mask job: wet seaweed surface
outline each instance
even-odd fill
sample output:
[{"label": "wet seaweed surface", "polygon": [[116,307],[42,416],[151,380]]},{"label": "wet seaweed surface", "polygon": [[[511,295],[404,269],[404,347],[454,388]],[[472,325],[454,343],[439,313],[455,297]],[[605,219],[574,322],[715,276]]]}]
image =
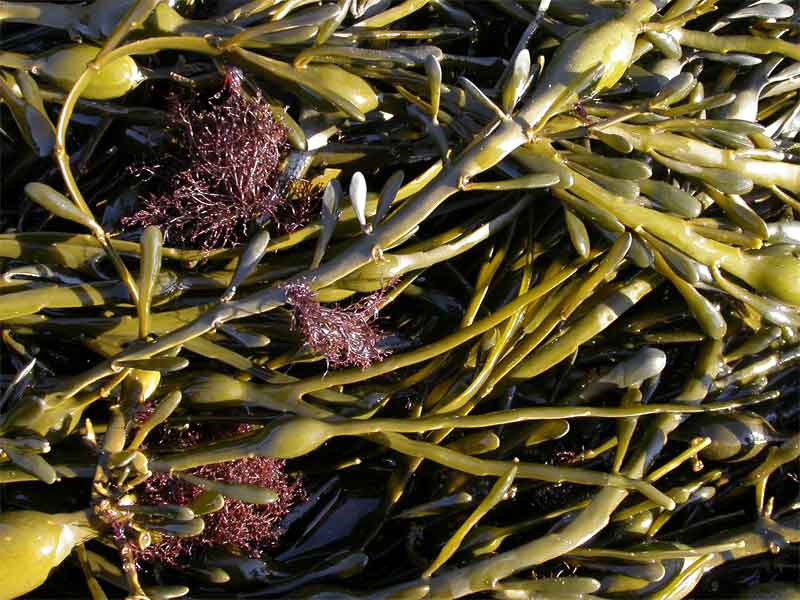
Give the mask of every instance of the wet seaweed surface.
[{"label": "wet seaweed surface", "polygon": [[799,598],[800,521],[800,221],[798,5],[788,0],[95,0],[91,2],[0,2],[0,510],[0,598],[229,598],[400,599]]}]

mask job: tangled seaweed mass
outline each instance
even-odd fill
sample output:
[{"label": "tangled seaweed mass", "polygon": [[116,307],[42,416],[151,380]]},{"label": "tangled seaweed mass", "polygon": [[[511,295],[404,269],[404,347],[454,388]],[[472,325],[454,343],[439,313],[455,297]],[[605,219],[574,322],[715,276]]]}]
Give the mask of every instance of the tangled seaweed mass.
[{"label": "tangled seaweed mass", "polygon": [[0,152],[3,201],[0,224],[0,598],[211,598],[405,599],[798,598],[800,577],[800,220],[800,47],[797,2],[786,0],[94,0],[90,2],[0,1]]},{"label": "tangled seaweed mass", "polygon": [[273,216],[282,199],[278,186],[281,159],[288,148],[285,128],[274,120],[267,106],[258,98],[250,99],[244,96],[239,71],[231,70],[226,78],[225,88],[202,105],[195,99],[188,101],[173,97],[169,113],[170,130],[174,133],[174,149],[161,155],[162,163],[140,169],[150,171],[162,190],[143,197],[141,209],[121,221],[128,227],[159,226],[166,242],[174,246],[206,249],[233,245],[247,240],[248,227],[260,218]]}]

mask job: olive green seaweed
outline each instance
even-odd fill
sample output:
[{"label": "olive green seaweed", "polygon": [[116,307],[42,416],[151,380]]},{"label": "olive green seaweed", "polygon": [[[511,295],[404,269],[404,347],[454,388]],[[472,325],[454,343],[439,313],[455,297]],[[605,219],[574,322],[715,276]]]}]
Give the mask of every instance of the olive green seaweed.
[{"label": "olive green seaweed", "polygon": [[[6,108],[1,140],[5,226],[0,235],[0,386],[0,597],[86,593],[94,600],[120,594],[132,600],[191,597],[389,599],[642,597],[673,600],[715,593],[790,599],[787,561],[770,558],[800,542],[800,505],[793,471],[800,456],[796,401],[800,321],[799,27],[790,3],[711,0],[490,0],[264,0],[212,2],[133,0],[58,2],[0,2],[0,101]],[[188,203],[214,214],[204,227],[233,226],[242,244],[207,249],[179,236]],[[201,162],[174,132],[184,125],[191,139],[201,103],[221,123]],[[272,132],[277,167],[250,163],[236,152],[259,127]],[[213,204],[216,184],[254,197],[262,209]],[[197,174],[215,159],[223,176],[209,185]],[[229,95],[261,116],[236,116]],[[178,180],[198,188],[169,194]]]}]

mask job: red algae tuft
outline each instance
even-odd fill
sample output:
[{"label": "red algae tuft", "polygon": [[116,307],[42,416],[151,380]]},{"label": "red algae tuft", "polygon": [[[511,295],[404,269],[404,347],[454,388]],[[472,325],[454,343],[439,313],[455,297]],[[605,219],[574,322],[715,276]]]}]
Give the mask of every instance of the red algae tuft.
[{"label": "red algae tuft", "polygon": [[[198,477],[230,483],[251,485],[274,490],[278,499],[270,504],[256,505],[226,498],[221,510],[202,516],[206,526],[201,534],[187,538],[164,536],[143,550],[137,551],[137,560],[146,562],[167,564],[174,567],[187,566],[193,563],[206,551],[217,548],[235,547],[252,558],[258,558],[261,551],[275,544],[281,536],[280,520],[288,513],[291,506],[306,497],[300,481],[291,482],[284,470],[284,461],[270,458],[254,457],[203,466],[188,472]],[[138,502],[145,505],[162,505],[167,504],[188,505],[204,492],[202,488],[184,481],[175,475],[156,473],[140,486],[137,496]]]},{"label": "red algae tuft", "polygon": [[280,180],[281,162],[288,149],[287,132],[284,126],[273,118],[268,105],[257,95],[252,97],[245,94],[240,71],[230,68],[222,90],[210,98],[174,96],[171,100],[169,129],[173,137],[171,148],[166,149],[156,162],[141,169],[142,173],[150,174],[157,190],[144,196],[138,211],[123,220],[124,227],[159,226],[169,245],[206,249],[232,246],[247,240],[249,227],[258,220],[276,217],[279,206],[285,202]]},{"label": "red algae tuft", "polygon": [[389,354],[387,350],[379,348],[378,344],[385,336],[374,324],[385,295],[385,289],[380,290],[344,307],[336,305],[331,307],[322,306],[313,291],[306,285],[298,283],[284,285],[287,302],[292,308],[296,328],[313,350],[323,355],[331,368],[358,367],[365,369],[374,363],[382,360]]}]

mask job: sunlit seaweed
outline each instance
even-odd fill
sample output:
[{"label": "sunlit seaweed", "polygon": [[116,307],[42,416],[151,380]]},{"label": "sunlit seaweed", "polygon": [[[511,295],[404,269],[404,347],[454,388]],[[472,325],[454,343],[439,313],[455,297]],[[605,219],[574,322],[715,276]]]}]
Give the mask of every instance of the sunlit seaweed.
[{"label": "sunlit seaweed", "polygon": [[[595,1],[332,0],[208,3],[96,0],[90,4],[7,2],[0,7],[5,36],[0,58],[5,233],[0,233],[0,340],[3,344],[0,410],[0,538],[0,596],[171,598],[175,597],[430,598],[790,597],[796,584],[799,519],[797,374],[800,361],[800,167],[797,160],[798,29],[789,3],[673,0]],[[122,174],[145,156],[134,188]]]}]

